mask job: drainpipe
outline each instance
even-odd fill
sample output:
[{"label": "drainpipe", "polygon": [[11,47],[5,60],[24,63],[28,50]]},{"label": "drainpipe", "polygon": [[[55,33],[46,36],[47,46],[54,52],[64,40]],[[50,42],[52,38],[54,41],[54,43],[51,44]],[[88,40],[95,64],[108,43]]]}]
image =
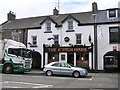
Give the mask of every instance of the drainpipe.
[{"label": "drainpipe", "polygon": [[98,12],[97,3],[95,1],[93,4],[92,2],[92,7],[93,15],[92,13],[94,20],[94,25],[93,23],[94,29],[94,67],[95,71],[99,68],[97,67],[98,65],[98,55],[97,42],[97,26],[96,22],[97,16],[97,10]]}]

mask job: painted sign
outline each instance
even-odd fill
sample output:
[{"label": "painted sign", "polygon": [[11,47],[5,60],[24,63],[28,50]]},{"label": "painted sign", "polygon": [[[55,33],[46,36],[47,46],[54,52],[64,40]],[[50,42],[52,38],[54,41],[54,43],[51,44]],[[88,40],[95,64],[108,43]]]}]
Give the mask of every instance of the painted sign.
[{"label": "painted sign", "polygon": [[45,51],[50,52],[86,52],[87,50],[87,48],[80,48],[76,47],[70,48],[72,47],[65,47],[67,48],[63,47],[58,47],[60,48],[47,48],[47,50]]}]

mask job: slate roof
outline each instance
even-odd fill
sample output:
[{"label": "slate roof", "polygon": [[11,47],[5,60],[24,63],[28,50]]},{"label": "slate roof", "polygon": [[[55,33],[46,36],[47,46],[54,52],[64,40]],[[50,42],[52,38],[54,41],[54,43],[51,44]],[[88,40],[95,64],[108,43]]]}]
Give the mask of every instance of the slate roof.
[{"label": "slate roof", "polygon": [[[2,29],[6,30],[7,29],[23,29],[28,28],[26,29],[35,28],[39,28],[41,27],[40,24],[41,23],[47,18],[49,17],[49,18],[59,26],[62,26],[62,21],[64,20],[70,15],[76,19],[76,20],[80,22],[80,24],[92,24],[94,23],[94,19],[93,16],[92,11],[88,11],[90,12],[73,13],[66,14],[52,15],[45,16],[31,17],[27,18],[17,19],[10,21],[3,23],[5,24],[0,24],[2,25]],[[118,17],[114,19],[109,19],[107,16],[107,10],[98,10],[97,16],[96,23],[105,23],[109,22],[107,23],[112,22],[110,23],[115,22],[119,22],[120,24],[120,17]]]}]

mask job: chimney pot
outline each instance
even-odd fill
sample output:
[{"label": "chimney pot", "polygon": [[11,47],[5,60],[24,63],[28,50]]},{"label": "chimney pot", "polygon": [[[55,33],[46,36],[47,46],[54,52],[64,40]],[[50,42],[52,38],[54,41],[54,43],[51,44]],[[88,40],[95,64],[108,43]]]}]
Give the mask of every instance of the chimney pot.
[{"label": "chimney pot", "polygon": [[53,8],[53,15],[58,15],[59,13],[59,12],[56,8],[56,6],[54,10]]},{"label": "chimney pot", "polygon": [[97,14],[98,8],[97,3],[95,2],[93,3],[92,4],[92,8],[93,14]]},{"label": "chimney pot", "polygon": [[16,16],[17,15],[13,14],[15,13],[10,11],[7,15],[7,19],[8,21],[13,20],[15,20]]}]

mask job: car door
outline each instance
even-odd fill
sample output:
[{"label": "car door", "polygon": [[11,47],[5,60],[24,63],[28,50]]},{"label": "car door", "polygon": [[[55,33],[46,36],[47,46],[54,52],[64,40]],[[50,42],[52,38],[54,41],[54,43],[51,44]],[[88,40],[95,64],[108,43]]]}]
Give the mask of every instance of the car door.
[{"label": "car door", "polygon": [[72,75],[73,70],[72,69],[67,63],[63,62],[60,63],[61,67],[60,71],[62,75]]},{"label": "car door", "polygon": [[54,63],[52,66],[51,64],[51,69],[54,75],[55,74],[60,74],[60,64],[61,63],[58,62]]}]

